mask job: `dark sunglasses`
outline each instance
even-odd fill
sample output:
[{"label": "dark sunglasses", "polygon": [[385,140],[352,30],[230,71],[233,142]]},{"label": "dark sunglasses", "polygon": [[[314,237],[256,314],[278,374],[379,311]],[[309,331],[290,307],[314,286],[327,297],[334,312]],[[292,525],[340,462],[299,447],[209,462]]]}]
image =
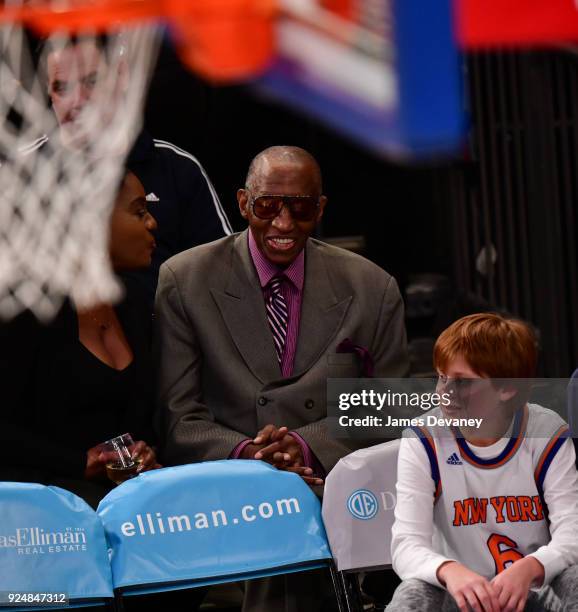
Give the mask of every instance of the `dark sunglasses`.
[{"label": "dark sunglasses", "polygon": [[295,196],[275,195],[263,195],[255,198],[251,198],[250,203],[254,215],[260,219],[265,220],[271,220],[278,216],[284,205],[290,213],[293,219],[297,221],[312,221],[317,214],[319,206],[319,199],[312,196],[300,195]]}]

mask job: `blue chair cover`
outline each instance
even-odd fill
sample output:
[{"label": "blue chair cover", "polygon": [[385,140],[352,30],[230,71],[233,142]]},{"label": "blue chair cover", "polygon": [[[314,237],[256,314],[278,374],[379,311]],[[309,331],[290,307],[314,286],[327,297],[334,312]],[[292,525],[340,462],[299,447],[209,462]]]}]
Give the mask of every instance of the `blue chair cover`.
[{"label": "blue chair cover", "polygon": [[320,503],[308,486],[295,474],[279,471],[260,461],[225,460],[167,468],[144,473],[116,488],[101,501],[98,509],[112,552],[113,586],[130,594],[143,593],[300,571],[326,565],[331,556],[320,512]]},{"label": "blue chair cover", "polygon": [[[60,488],[29,483],[0,482],[0,591],[51,593],[67,592],[72,607],[83,605],[97,605],[113,598],[112,579],[104,531],[100,520],[94,511],[81,498]],[[15,609],[30,610],[47,608],[27,606]]]}]

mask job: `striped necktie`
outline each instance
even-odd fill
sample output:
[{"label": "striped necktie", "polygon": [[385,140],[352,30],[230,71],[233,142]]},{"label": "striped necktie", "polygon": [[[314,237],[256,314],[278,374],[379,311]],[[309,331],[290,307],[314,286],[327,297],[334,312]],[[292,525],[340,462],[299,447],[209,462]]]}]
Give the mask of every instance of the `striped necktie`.
[{"label": "striped necktie", "polygon": [[279,364],[282,363],[283,354],[286,341],[288,322],[288,312],[286,302],[282,292],[282,288],[283,276],[277,276],[270,280],[267,286],[269,289],[269,295],[266,301],[266,308],[268,321],[272,332]]}]

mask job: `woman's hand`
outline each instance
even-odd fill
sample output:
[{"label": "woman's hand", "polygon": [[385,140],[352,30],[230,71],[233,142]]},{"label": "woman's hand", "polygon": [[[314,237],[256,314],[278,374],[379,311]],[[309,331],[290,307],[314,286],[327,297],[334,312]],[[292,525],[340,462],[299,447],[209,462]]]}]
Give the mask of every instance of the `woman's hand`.
[{"label": "woman's hand", "polygon": [[529,556],[516,561],[506,569],[493,578],[491,583],[496,589],[499,595],[499,600],[500,610],[504,612],[520,612],[524,610],[530,587],[535,586],[539,586],[543,583],[544,577],[544,569],[541,563],[533,557]]},{"label": "woman's hand", "polygon": [[[103,446],[100,444],[87,450],[87,461],[84,473],[84,478],[90,480],[106,478],[106,464],[115,460],[116,454],[103,451]],[[163,467],[156,461],[156,454],[155,450],[143,441],[138,441],[130,449],[132,458],[139,461],[140,464],[137,471],[142,472]]]},{"label": "woman's hand", "polygon": [[87,450],[87,461],[84,473],[84,478],[88,480],[100,479],[101,478],[106,478],[106,455],[102,449],[102,445],[98,445]]},{"label": "woman's hand", "polygon": [[155,450],[151,447],[141,440],[136,442],[134,446],[130,448],[132,459],[141,462],[137,471],[142,472],[160,468],[163,467],[157,463]]},{"label": "woman's hand", "polygon": [[453,597],[460,612],[467,612],[471,609],[477,612],[501,612],[496,586],[485,578],[454,561],[449,561],[441,565],[437,571],[437,576],[440,582],[445,585],[448,591]]}]

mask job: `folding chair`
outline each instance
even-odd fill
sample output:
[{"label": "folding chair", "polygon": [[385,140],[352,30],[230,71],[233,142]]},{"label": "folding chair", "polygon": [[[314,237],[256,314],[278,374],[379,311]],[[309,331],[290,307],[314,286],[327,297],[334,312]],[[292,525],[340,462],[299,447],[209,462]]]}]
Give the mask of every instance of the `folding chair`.
[{"label": "folding chair", "polygon": [[[60,602],[60,597],[55,598],[54,594],[66,593],[70,607],[106,605],[112,608],[114,604],[111,573],[104,531],[100,520],[94,511],[82,499],[67,491],[56,487],[27,483],[0,482],[0,590],[3,594],[0,609],[21,610],[47,609],[40,605],[43,595],[46,601]],[[27,597],[25,607],[14,607],[14,601],[9,602],[8,593],[39,594],[37,599]]]},{"label": "folding chair", "polygon": [[118,487],[103,499],[98,509],[112,552],[111,561],[114,587],[119,597],[202,586],[314,569],[330,565],[331,556],[320,512],[320,503],[309,487],[295,474],[279,471],[260,461],[224,460],[167,468],[144,473]]},{"label": "folding chair", "polygon": [[567,421],[569,425],[569,430],[575,449],[577,458],[576,464],[578,468],[578,369],[573,372],[573,373],[569,381],[567,392]]},{"label": "folding chair", "polygon": [[572,437],[578,437],[578,369],[576,369],[570,378],[567,390],[567,420]]},{"label": "folding chair", "polygon": [[391,568],[391,530],[393,523],[396,498],[397,462],[400,440],[395,440],[378,445],[358,450],[340,460],[327,477],[324,493],[322,515],[341,584],[341,591],[345,597],[344,606],[351,611],[362,610],[361,595],[355,573],[362,571],[372,571]]}]

